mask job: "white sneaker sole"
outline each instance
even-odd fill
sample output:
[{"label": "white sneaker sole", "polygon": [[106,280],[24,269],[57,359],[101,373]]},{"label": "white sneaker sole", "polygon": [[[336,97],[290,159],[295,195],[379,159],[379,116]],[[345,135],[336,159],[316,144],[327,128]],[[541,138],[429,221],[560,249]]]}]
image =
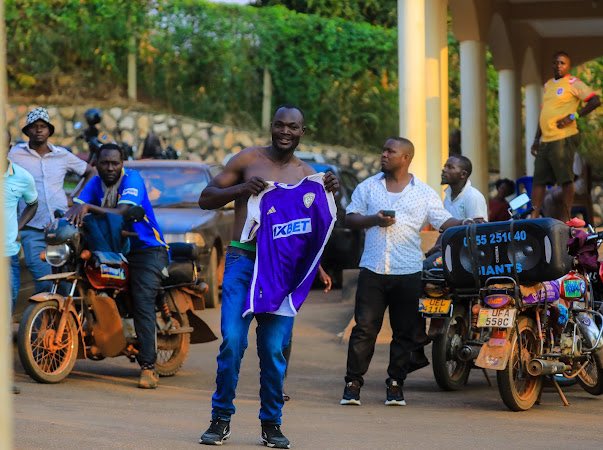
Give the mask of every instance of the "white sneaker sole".
[{"label": "white sneaker sole", "polygon": [[384,404],[387,406],[406,406],[406,404],[405,400],[397,401],[399,400],[386,400]]},{"label": "white sneaker sole", "polygon": [[219,446],[223,445],[223,441],[227,440],[230,436],[231,434],[230,430],[222,439],[221,441],[203,441],[200,437],[199,442],[199,444],[206,445],[214,445]]},{"label": "white sneaker sole", "polygon": [[273,443],[270,443],[262,437],[260,437],[260,444],[262,444],[267,447],[272,448],[283,448],[290,449],[290,444],[285,447],[277,447],[277,445]]},{"label": "white sneaker sole", "polygon": [[341,405],[351,405],[360,406],[361,404],[360,400],[352,399],[346,400],[348,399],[341,399],[340,404]]}]

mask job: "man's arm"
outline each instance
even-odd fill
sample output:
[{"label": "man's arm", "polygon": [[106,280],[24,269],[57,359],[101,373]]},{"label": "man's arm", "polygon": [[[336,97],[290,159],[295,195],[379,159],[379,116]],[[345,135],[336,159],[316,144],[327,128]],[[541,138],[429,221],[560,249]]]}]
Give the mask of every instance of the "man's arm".
[{"label": "man's arm", "polygon": [[26,224],[34,217],[38,207],[38,201],[36,200],[32,203],[27,205],[24,209],[18,221],[18,228],[20,232]]},{"label": "man's arm", "polygon": [[201,193],[198,202],[201,209],[217,209],[241,197],[256,195],[260,193],[266,186],[266,182],[259,177],[255,176],[251,178],[246,182],[242,182],[244,175],[244,169],[249,161],[249,152],[245,152],[237,155],[229,161],[223,171],[216,176]]},{"label": "man's arm", "polygon": [[81,180],[79,181],[71,195],[72,198],[76,197],[81,191],[86,184],[97,174],[97,169],[88,164],[84,173]]},{"label": "man's arm", "polygon": [[538,124],[536,134],[533,143],[531,147],[531,155],[536,156],[538,152],[538,149],[540,144],[540,140],[542,133],[540,126],[540,124]]},{"label": "man's arm", "polygon": [[[582,117],[585,116],[601,105],[600,98],[596,95],[592,95],[586,102],[585,106],[581,110],[577,111],[578,116]],[[557,121],[557,128],[563,128],[567,126],[577,118],[575,117],[572,119],[571,114]]]},{"label": "man's arm", "polygon": [[374,226],[385,227],[389,227],[395,223],[395,218],[383,215],[383,211],[379,211],[376,215],[364,215],[356,213],[350,213],[346,215],[345,224],[348,227],[352,229],[363,229],[370,228]]},{"label": "man's arm", "polygon": [[442,232],[451,227],[455,226],[464,225],[469,223],[473,223],[473,219],[458,220],[460,219],[451,218],[445,221],[441,226],[440,229],[441,233]]},{"label": "man's arm", "polygon": [[120,204],[115,208],[105,208],[87,203],[75,203],[65,214],[65,218],[78,227],[83,225],[84,218],[88,213],[103,214],[111,213],[114,214],[123,215],[134,205],[128,204]]}]

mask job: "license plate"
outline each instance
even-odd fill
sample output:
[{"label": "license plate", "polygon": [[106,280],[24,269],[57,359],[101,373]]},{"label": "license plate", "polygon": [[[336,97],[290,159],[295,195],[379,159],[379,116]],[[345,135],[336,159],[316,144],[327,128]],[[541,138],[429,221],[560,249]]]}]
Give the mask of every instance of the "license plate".
[{"label": "license plate", "polygon": [[479,312],[477,324],[477,327],[485,327],[508,328],[513,326],[517,309],[492,309],[482,308]]},{"label": "license plate", "polygon": [[443,315],[448,314],[450,309],[451,303],[451,299],[442,299],[424,298],[419,299],[419,312],[426,314],[434,314]]}]

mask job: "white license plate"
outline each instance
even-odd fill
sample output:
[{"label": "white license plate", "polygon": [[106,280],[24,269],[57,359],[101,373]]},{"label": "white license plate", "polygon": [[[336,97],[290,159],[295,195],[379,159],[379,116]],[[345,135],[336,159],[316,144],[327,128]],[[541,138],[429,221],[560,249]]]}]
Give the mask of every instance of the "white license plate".
[{"label": "white license plate", "polygon": [[513,326],[517,309],[493,309],[481,308],[478,316],[477,327],[485,327],[508,328]]}]

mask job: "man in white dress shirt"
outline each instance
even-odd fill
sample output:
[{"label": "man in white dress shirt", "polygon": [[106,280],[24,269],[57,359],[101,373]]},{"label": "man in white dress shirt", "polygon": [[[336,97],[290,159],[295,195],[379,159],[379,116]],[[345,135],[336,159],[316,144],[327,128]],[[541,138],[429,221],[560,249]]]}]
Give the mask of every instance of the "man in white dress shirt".
[{"label": "man in white dress shirt", "polygon": [[421,276],[423,255],[421,249],[420,231],[425,223],[430,223],[435,229],[442,230],[461,223],[445,210],[438,194],[408,171],[414,154],[414,146],[408,139],[395,137],[386,140],[381,157],[382,172],[369,178],[358,185],[346,210],[346,224],[351,228],[362,228],[367,229],[363,254],[361,258],[355,308],[355,326],[352,331],[349,343],[344,393],[340,405],[360,405],[360,391],[373,354],[377,336],[381,328],[385,310],[389,308],[390,322],[393,334],[390,346],[390,359],[386,384],[386,405],[406,405],[401,387],[407,375],[411,352],[416,348],[415,339],[418,324],[417,315],[419,297],[422,290]]},{"label": "man in white dress shirt", "polygon": [[[78,186],[83,187],[90,178],[97,172],[85,162],[64,148],[50,144],[47,140],[54,134],[55,128],[51,123],[48,112],[45,108],[39,107],[29,112],[26,119],[26,123],[22,131],[29,139],[28,143],[23,142],[12,147],[9,153],[9,158],[29,172],[33,176],[38,194],[38,206],[36,214],[20,233],[26,264],[35,280],[51,273],[51,266],[39,258],[41,251],[45,249],[44,229],[54,218],[54,212],[58,210],[65,212],[68,207],[68,200],[63,187],[65,178],[68,173],[72,172],[83,177],[85,181]],[[36,292],[48,291],[53,284],[48,281],[35,281]],[[20,213],[24,210],[21,205]],[[73,192],[74,197],[78,192]]]}]

